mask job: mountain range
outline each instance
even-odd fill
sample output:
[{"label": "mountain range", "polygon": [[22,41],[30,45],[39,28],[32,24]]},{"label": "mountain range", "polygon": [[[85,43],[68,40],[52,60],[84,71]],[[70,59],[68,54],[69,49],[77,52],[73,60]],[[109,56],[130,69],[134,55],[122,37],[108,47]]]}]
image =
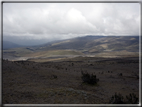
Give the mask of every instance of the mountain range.
[{"label": "mountain range", "polygon": [[[70,39],[62,40],[58,40],[41,45],[36,46],[22,47],[22,46],[6,42],[2,42],[4,43],[3,45],[4,49],[6,49],[6,45],[8,49],[3,51],[3,55],[6,56],[25,57],[33,57],[35,58],[56,56],[61,55],[94,55],[108,53],[106,54],[112,55],[117,53],[117,55],[122,54],[128,55],[126,54],[129,53],[138,53],[139,51],[139,36],[94,36],[88,35],[90,36],[78,37]],[[9,48],[11,48],[13,49],[9,49]],[[8,48],[9,45],[10,47]],[[17,48],[14,47],[19,47]]]},{"label": "mountain range", "polygon": [[13,48],[24,47],[24,46],[18,44],[8,41],[3,41],[3,48],[4,50],[7,49]]},{"label": "mountain range", "polygon": [[126,50],[132,52],[138,52],[139,50],[139,37],[137,36],[86,36],[84,37],[79,37],[71,39],[56,41],[52,42],[42,45],[34,47],[31,47],[31,49],[36,50],[57,50],[61,49],[64,50],[66,49],[79,50],[83,52],[95,53],[105,51],[117,51]]}]

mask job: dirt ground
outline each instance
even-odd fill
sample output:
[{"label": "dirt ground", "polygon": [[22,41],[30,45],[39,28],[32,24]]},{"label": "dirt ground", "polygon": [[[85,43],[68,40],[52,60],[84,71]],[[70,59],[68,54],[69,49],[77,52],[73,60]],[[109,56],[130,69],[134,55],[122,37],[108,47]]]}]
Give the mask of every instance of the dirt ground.
[{"label": "dirt ground", "polygon": [[[2,103],[5,104],[108,104],[110,99],[115,93],[119,93],[123,96],[129,95],[130,93],[134,93],[139,98],[139,61],[137,57],[125,58],[107,58],[83,57],[79,57],[81,58],[76,58],[65,60],[45,62],[21,61],[11,61],[3,60],[2,63]],[[96,75],[99,81],[96,85],[92,85],[84,84],[81,78],[81,71]]]}]

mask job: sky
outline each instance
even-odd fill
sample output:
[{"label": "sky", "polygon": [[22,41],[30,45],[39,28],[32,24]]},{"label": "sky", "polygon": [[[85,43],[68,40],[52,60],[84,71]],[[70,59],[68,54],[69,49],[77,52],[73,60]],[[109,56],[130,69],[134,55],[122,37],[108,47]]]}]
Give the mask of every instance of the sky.
[{"label": "sky", "polygon": [[127,35],[125,36],[135,35],[139,35],[140,27],[140,4],[138,3],[4,3],[3,6],[3,40],[7,41],[11,41],[19,44],[26,45],[33,45],[45,43],[50,42],[48,41],[67,39],[77,37],[79,37],[89,35],[100,35],[109,36],[111,35],[116,36]]}]

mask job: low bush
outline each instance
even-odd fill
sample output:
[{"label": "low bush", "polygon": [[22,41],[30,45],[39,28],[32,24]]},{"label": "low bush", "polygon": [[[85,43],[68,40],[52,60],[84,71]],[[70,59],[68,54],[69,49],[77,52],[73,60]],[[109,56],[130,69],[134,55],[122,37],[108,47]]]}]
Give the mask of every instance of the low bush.
[{"label": "low bush", "polygon": [[50,76],[53,78],[51,79],[57,79],[57,76],[55,75]]},{"label": "low bush", "polygon": [[138,104],[138,99],[134,93],[130,93],[129,95],[126,95],[126,99],[124,99],[124,97],[120,94],[114,93],[116,94],[112,96],[109,102],[109,103],[114,104]]},{"label": "low bush", "polygon": [[109,102],[109,103],[114,104],[124,104],[123,97],[121,94],[114,93],[116,94],[112,96]]},{"label": "low bush", "polygon": [[89,73],[83,73],[83,71],[81,71],[82,75],[82,77],[81,77],[83,81],[83,83],[87,83],[93,85],[95,84],[100,80],[95,77],[97,76],[92,74],[91,76]]},{"label": "low bush", "polygon": [[127,96],[126,97],[127,101],[126,102],[130,104],[138,104],[138,99],[134,93],[131,93]]}]

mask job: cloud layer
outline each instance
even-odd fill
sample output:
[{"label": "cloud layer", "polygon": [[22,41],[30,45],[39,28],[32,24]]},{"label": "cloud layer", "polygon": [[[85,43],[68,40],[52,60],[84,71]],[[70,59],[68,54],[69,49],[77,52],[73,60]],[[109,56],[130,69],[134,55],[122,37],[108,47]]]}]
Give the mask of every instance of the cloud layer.
[{"label": "cloud layer", "polygon": [[89,34],[90,35],[139,35],[140,13],[140,4],[136,3],[83,3],[4,3],[3,6],[3,32],[4,36],[16,36],[21,37],[19,36],[24,36],[30,39],[45,39],[43,38],[50,39],[63,39],[80,36]]}]

